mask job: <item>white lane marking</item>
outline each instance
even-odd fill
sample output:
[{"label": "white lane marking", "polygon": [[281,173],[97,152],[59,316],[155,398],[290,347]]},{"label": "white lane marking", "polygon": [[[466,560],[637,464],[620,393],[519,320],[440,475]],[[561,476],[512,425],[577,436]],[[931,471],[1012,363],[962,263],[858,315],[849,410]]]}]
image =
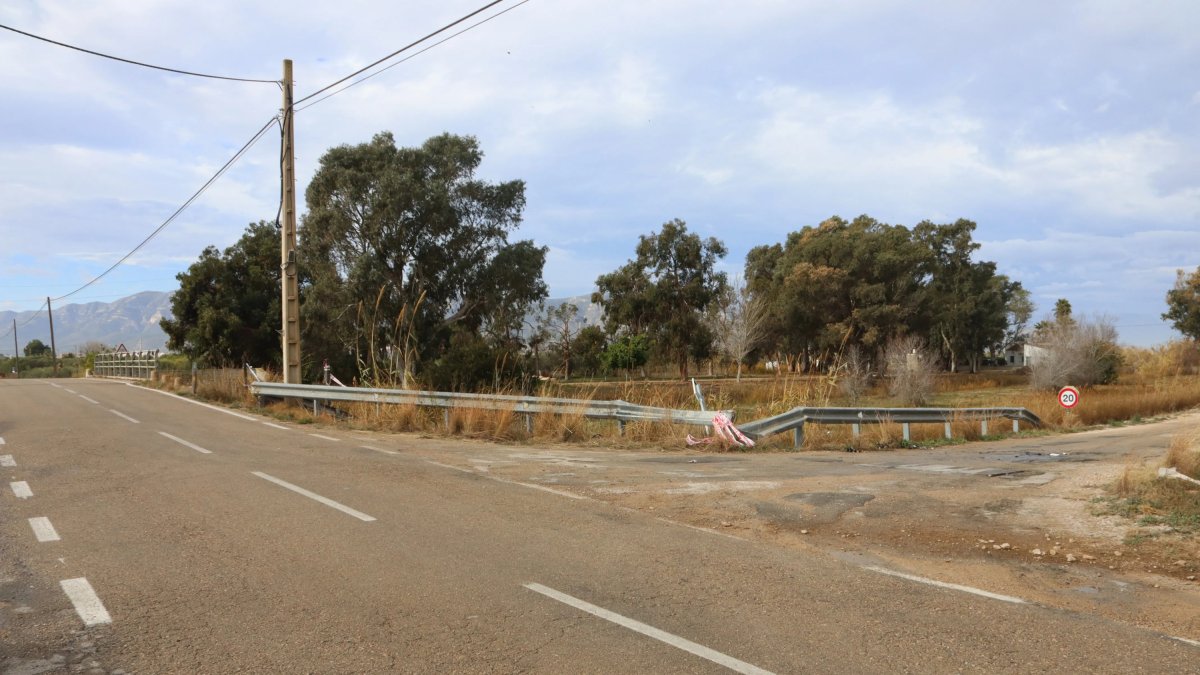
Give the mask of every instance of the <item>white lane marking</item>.
[{"label": "white lane marking", "polygon": [[191,443],[187,441],[162,431],[157,432],[163,436],[184,446],[204,454],[212,454],[211,451]]},{"label": "white lane marking", "polygon": [[396,451],[383,449],[366,445],[361,445],[359,447],[381,453],[391,455],[401,455],[401,453]]},{"label": "white lane marking", "polygon": [[772,675],[771,672],[686,639],[579,599],[537,583],[526,583],[523,587],[588,613],[700,657],[739,673],[759,675]]},{"label": "white lane marking", "polygon": [[135,424],[141,423],[139,421],[125,414],[113,409],[109,409],[110,412],[131,422]]},{"label": "white lane marking", "polygon": [[65,391],[72,394],[77,394],[79,393],[69,388],[63,387],[64,391]]},{"label": "white lane marking", "polygon": [[702,532],[727,538],[742,542],[749,541],[744,538],[716,530],[712,529],[672,520],[664,517],[656,517],[656,520],[673,525],[675,525]]},{"label": "white lane marking", "polygon": [[425,462],[433,465],[463,473],[474,475],[491,480],[502,483],[534,489],[577,500],[592,500],[588,496],[576,494],[568,491],[556,489],[541,485],[505,479],[492,475],[464,468],[425,459]]},{"label": "white lane marking", "polygon": [[62,388],[61,386],[55,383],[51,382],[50,381],[49,385],[56,388]]},{"label": "white lane marking", "polygon": [[317,438],[335,442],[340,442],[341,439],[323,435],[314,433],[310,433],[309,435]]},{"label": "white lane marking", "polygon": [[175,400],[189,403],[200,406],[249,421],[258,421],[257,418],[245,414],[239,413],[217,406],[186,398],[167,392],[145,387],[138,386],[132,383],[124,383],[128,386],[170,397]]},{"label": "white lane marking", "polygon": [[38,541],[43,543],[48,542],[59,541],[61,538],[51,523],[48,517],[37,517],[33,518],[29,518],[28,521]]},{"label": "white lane marking", "polygon": [[988,598],[1016,604],[1026,604],[1026,600],[1016,597],[999,594],[972,587],[949,583],[896,571],[876,566],[863,566],[864,569],[920,583],[942,588],[964,592]]},{"label": "white lane marking", "polygon": [[0,455],[0,467],[15,467],[16,465],[13,455]]},{"label": "white lane marking", "polygon": [[1197,647],[1200,647],[1200,641],[1193,640],[1185,638],[1174,636],[1167,636],[1174,640]]},{"label": "white lane marking", "polygon": [[284,430],[289,430],[289,428],[285,426],[280,425],[269,422],[263,422],[264,425],[270,427],[277,429]]},{"label": "white lane marking", "polygon": [[336,509],[361,520],[368,522],[375,521],[376,518],[339,503],[300,487],[264,473],[255,471],[251,474],[314,500],[332,508]]},{"label": "white lane marking", "polygon": [[0,445],[5,445],[5,441],[2,436],[1,438],[0,436]]},{"label": "white lane marking", "polygon": [[60,586],[71,601],[77,613],[87,627],[113,622],[110,615],[86,578],[76,578],[60,581]]},{"label": "white lane marking", "polygon": [[26,481],[10,482],[10,488],[15,496],[20,499],[27,499],[33,496],[32,490]]},{"label": "white lane marking", "polygon": [[80,394],[79,396],[84,400],[90,403],[99,405],[98,401],[91,398],[85,395]]}]

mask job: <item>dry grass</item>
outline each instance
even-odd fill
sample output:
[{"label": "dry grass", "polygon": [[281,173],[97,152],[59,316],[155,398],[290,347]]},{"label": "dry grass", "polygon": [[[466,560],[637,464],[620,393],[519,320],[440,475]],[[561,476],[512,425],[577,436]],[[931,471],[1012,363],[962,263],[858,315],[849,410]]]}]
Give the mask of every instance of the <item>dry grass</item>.
[{"label": "dry grass", "polygon": [[[1157,476],[1157,467],[1132,465],[1124,470],[1111,490],[1116,496],[1110,503],[1111,511],[1132,518],[1145,525],[1164,525],[1175,531],[1187,534],[1200,531],[1200,487],[1182,480]],[[1200,477],[1200,435],[1182,435],[1174,437],[1161,466],[1172,467],[1193,478]]]}]

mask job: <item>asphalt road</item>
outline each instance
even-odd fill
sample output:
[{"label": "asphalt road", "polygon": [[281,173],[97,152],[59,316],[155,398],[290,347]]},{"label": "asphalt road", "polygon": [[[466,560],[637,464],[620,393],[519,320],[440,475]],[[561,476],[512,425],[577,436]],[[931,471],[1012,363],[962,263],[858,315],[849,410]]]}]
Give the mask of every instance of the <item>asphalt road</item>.
[{"label": "asphalt road", "polygon": [[418,440],[314,429],[208,408],[172,396],[104,380],[0,380],[0,618],[0,673],[78,671],[100,673],[362,672],[1016,672],[1200,672],[1199,647],[1121,623],[898,576],[827,556],[726,537],[544,486],[499,480],[429,459]]}]

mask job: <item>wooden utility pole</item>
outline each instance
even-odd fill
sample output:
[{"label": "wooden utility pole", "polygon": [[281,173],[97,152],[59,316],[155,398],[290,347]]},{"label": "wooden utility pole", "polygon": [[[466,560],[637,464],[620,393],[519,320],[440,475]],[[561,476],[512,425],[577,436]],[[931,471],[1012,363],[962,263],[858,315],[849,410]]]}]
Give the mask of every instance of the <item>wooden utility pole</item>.
[{"label": "wooden utility pole", "polygon": [[53,373],[54,377],[58,377],[58,365],[56,353],[56,348],[52,310],[50,297],[47,297],[47,307],[49,319],[49,323],[51,344],[52,355]]},{"label": "wooden utility pole", "polygon": [[301,360],[296,253],[296,208],[294,152],[294,123],[292,61],[285,58],[283,65],[282,159],[282,171],[283,217],[281,227],[282,303],[282,350],[284,383],[301,384]]},{"label": "wooden utility pole", "polygon": [[14,350],[14,358],[13,367],[14,373],[19,380],[19,354],[18,347],[17,326],[16,319],[13,319],[13,326]]}]

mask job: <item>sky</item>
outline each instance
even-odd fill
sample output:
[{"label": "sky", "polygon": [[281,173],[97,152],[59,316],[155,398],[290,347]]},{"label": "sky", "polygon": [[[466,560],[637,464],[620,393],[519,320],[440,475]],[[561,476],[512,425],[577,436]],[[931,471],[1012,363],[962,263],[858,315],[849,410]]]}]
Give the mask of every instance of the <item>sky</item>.
[{"label": "sky", "polygon": [[[525,219],[516,235],[549,248],[544,276],[553,298],[591,293],[596,278],[632,258],[638,237],[678,217],[694,232],[726,242],[724,270],[736,276],[748,250],[833,216],[867,215],[892,224],[973,220],[978,255],[1030,290],[1040,318],[1066,297],[1077,315],[1109,318],[1125,344],[1151,346],[1179,336],[1160,318],[1177,269],[1195,270],[1200,260],[1200,2],[950,2],[754,0],[506,0],[475,19],[506,13],[295,114],[299,201],[325,150],[391,131],[400,145],[414,146],[443,131],[476,136],[485,154],[479,175],[493,181],[521,178],[527,183]],[[279,202],[279,133],[273,129],[171,225],[107,277],[75,293],[159,227],[282,106],[278,85],[195,78],[114,62],[0,30],[0,310],[34,310],[50,295],[62,303],[110,301],[144,290],[168,290],[207,245],[226,248],[254,221],[275,218]],[[0,7],[1,24],[80,47],[176,69],[268,80],[280,79],[283,59],[293,59],[298,100],[485,4],[484,0],[292,2],[108,0],[34,2],[10,0]]]}]

